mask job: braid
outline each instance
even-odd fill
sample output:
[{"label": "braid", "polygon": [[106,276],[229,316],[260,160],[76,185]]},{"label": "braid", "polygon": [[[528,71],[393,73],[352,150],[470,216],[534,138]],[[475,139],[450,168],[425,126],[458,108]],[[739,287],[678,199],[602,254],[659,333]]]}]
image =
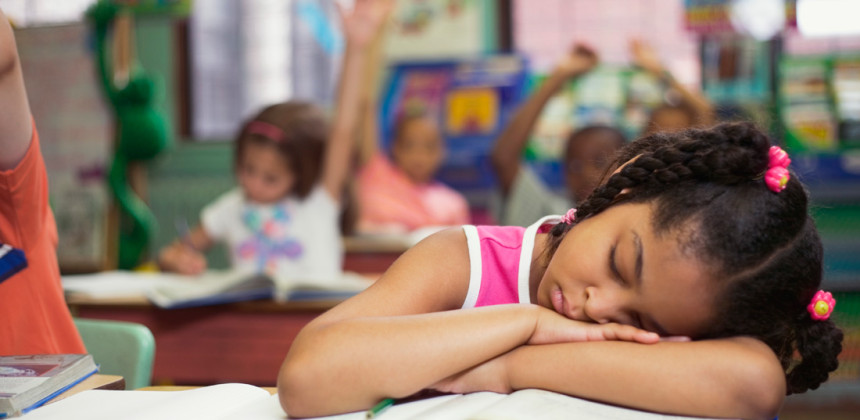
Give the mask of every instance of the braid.
[{"label": "braid", "polygon": [[759,338],[775,352],[787,373],[788,394],[817,388],[838,365],[837,356],[841,350],[842,332],[831,322],[813,321],[805,308],[821,284],[823,250],[816,228],[807,211],[808,199],[804,188],[793,173],[782,191],[775,193],[766,186],[763,176],[769,165],[770,139],[751,123],[728,123],[705,129],[694,129],[672,134],[658,133],[633,142],[620,151],[614,165],[618,170],[577,208],[576,219],[571,223],[559,223],[552,228],[546,255],[552,256],[566,233],[577,224],[617,204],[646,202],[652,205],[652,224],[656,234],[695,224],[695,234],[685,236],[681,245],[693,250],[697,258],[709,267],[722,292],[715,299],[717,317],[709,329],[696,338],[716,338],[745,335]]},{"label": "braid", "polygon": [[[693,129],[674,134],[656,133],[635,141],[620,151],[613,167],[619,167],[622,163],[629,162],[593,192],[577,209],[577,221],[581,221],[604,210],[618,201],[627,200],[638,202],[652,197],[667,185],[707,181],[729,185],[751,180],[767,167],[767,151],[771,142],[751,124],[724,124],[709,130]],[[571,225],[557,227],[551,233],[559,238]],[[622,197],[622,191],[629,188],[637,190],[635,197]]]},{"label": "braid", "polygon": [[814,321],[807,317],[803,317],[796,332],[796,344],[798,352],[801,358],[801,362],[792,368],[787,374],[788,394],[802,393],[810,389],[817,389],[819,385],[828,379],[829,372],[834,371],[838,366],[838,355],[842,349],[843,332],[830,320],[824,321]]}]

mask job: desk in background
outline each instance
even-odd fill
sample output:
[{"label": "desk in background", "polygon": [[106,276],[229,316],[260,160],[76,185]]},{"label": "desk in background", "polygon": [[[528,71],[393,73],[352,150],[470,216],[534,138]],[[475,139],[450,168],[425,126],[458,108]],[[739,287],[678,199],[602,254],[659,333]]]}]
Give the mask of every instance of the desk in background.
[{"label": "desk in background", "polygon": [[344,249],[345,253],[344,260],[344,270],[362,273],[384,273],[394,261],[413,244],[414,239],[410,237],[392,235],[388,236],[380,235],[357,235],[343,238]]},{"label": "desk in background", "polygon": [[67,301],[75,317],[135,322],[146,325],[152,332],[156,342],[155,359],[153,370],[153,384],[175,384],[204,385],[227,382],[240,382],[263,386],[274,386],[281,363],[296,335],[310,321],[340,301],[295,302],[253,301],[231,304],[167,310],[156,307],[143,298],[118,300],[100,300],[76,298],[72,295]]}]

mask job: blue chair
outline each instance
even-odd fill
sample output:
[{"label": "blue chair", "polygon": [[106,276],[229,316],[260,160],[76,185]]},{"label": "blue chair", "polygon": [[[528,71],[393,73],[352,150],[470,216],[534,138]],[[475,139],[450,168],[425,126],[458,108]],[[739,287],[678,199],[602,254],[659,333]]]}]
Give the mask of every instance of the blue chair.
[{"label": "blue chair", "polygon": [[151,381],[155,350],[155,341],[151,332],[145,325],[129,322],[76,318],[74,321],[88,351],[100,367],[99,373],[111,375],[120,375],[125,379],[126,389],[134,389],[149,386]]}]

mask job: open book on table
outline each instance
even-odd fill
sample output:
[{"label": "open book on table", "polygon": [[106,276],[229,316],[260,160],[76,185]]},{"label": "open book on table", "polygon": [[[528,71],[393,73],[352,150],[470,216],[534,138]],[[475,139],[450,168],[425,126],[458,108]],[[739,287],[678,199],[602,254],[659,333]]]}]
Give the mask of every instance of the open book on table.
[{"label": "open book on table", "polygon": [[0,356],[0,418],[17,416],[32,410],[96,372],[98,368],[89,354],[54,354],[44,355]]},{"label": "open book on table", "polygon": [[326,279],[297,279],[275,278],[260,274],[250,274],[229,270],[210,270],[196,276],[189,276],[172,273],[111,271],[87,275],[64,276],[62,280],[65,293],[72,295],[105,299],[144,296],[156,305],[165,308],[178,308],[218,304],[259,299],[271,299],[286,301],[343,299],[354,295],[368,287],[373,282],[370,278],[351,272],[345,272],[336,278]]},{"label": "open book on table", "polygon": [[[221,384],[192,390],[171,392],[149,391],[86,391],[33,411],[26,420],[38,420],[60,418],[69,420],[84,419],[201,419],[212,420],[231,419],[270,420],[287,418],[278,401],[278,397],[261,388],[244,384]],[[509,395],[484,392],[461,395],[446,395],[397,404],[380,414],[380,420],[508,420],[555,419],[616,420],[667,420],[688,418],[632,410],[598,403],[537,389],[519,390]],[[365,411],[317,418],[317,420],[366,420]]]}]

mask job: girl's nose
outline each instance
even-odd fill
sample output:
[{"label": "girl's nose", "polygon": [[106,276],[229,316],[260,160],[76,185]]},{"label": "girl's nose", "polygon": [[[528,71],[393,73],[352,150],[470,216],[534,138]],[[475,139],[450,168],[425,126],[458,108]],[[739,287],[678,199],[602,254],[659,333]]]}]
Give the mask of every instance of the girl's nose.
[{"label": "girl's nose", "polygon": [[595,322],[600,324],[611,323],[624,323],[624,312],[622,309],[625,297],[620,293],[594,287],[586,287],[586,300],[584,308],[585,314]]}]

